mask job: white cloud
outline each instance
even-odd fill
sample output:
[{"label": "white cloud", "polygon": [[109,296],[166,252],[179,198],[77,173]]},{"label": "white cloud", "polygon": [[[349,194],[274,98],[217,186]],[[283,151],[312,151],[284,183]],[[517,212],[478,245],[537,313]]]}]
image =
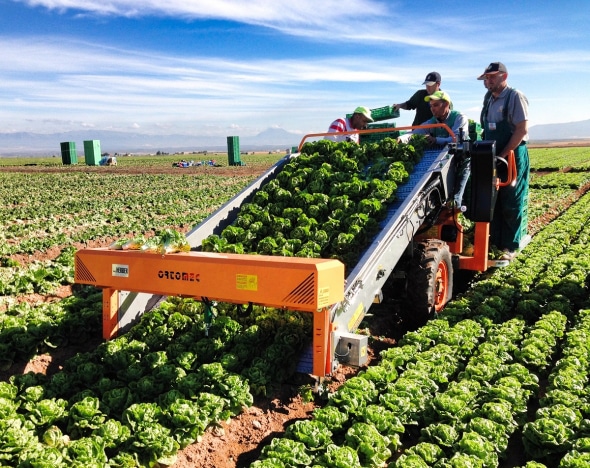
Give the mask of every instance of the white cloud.
[{"label": "white cloud", "polygon": [[[55,36],[14,37],[0,34],[0,128],[11,128],[34,115],[37,123],[45,119],[45,126],[58,126],[47,119],[51,116],[64,116],[63,126],[93,125],[97,128],[135,128],[142,131],[168,131],[172,129],[224,133],[229,127],[238,132],[256,132],[282,121],[292,128],[320,130],[334,118],[359,105],[379,106],[406,99],[419,87],[426,72],[437,69],[443,76],[443,87],[450,92],[459,107],[471,117],[478,116],[484,89],[475,78],[491,60],[502,60],[509,66],[511,83],[524,90],[533,105],[532,119],[539,119],[536,111],[541,109],[558,119],[557,112],[564,113],[562,92],[577,92],[572,77],[587,72],[590,67],[590,53],[585,50],[552,50],[539,45],[535,50],[525,46],[539,39],[518,27],[522,19],[478,13],[464,12],[459,16],[453,11],[437,12],[436,19],[417,13],[418,7],[407,2],[383,0],[288,0],[202,0],[147,0],[140,3],[135,0],[21,0],[26,6],[46,8],[69,15],[97,16],[107,24],[110,17],[157,16],[183,20],[216,19],[266,27],[279,33],[304,37],[311,43],[334,46],[334,56],[307,55],[301,58],[259,58],[184,56],[138,49],[133,46],[96,44],[90,34],[81,40]],[[365,52],[347,54],[349,44],[363,45]],[[411,120],[412,112],[402,112],[400,124]],[[548,31],[540,21],[536,28]],[[548,93],[547,86],[557,89]]]},{"label": "white cloud", "polygon": [[[99,128],[134,128],[142,131],[199,130],[208,124],[207,132],[226,132],[229,120],[234,130],[254,133],[279,122],[287,122],[289,127],[321,131],[327,122],[358,105],[380,106],[407,98],[420,84],[425,72],[435,67],[425,60],[385,61],[378,55],[361,57],[282,59],[236,59],[156,54],[121,48],[115,48],[57,37],[42,40],[8,39],[0,38],[0,63],[10,64],[10,70],[0,70],[0,98],[4,103],[0,111],[0,124],[14,129],[14,122],[35,116],[37,121],[57,115],[72,118],[61,125],[72,128],[89,125]],[[443,75],[444,86],[470,117],[477,117],[484,87],[474,78],[488,62],[479,58],[475,66],[474,54],[464,61],[436,67]],[[509,68],[516,63],[510,79],[540,74],[541,64],[555,61],[563,69],[587,69],[590,62],[589,52],[547,54],[543,56],[514,52],[506,57]],[[519,85],[532,99],[534,80]],[[404,112],[399,124],[409,121],[411,112]],[[45,126],[58,127],[46,121]]]},{"label": "white cloud", "polygon": [[370,17],[385,13],[385,3],[372,0],[324,0],[320,2],[309,0],[292,1],[288,0],[250,0],[246,2],[242,0],[168,0],[164,2],[157,0],[143,0],[138,8],[138,0],[105,0],[101,1],[83,0],[21,0],[21,2],[33,6],[40,6],[61,11],[70,10],[106,15],[134,16],[161,15],[208,19],[222,19],[256,24],[287,23],[293,22],[306,24],[324,22],[332,18],[338,19],[341,17],[363,15]]},{"label": "white cloud", "polygon": [[[127,17],[141,17],[158,16],[189,20],[221,20],[258,26],[274,30],[286,35],[304,37],[324,42],[400,44],[453,51],[466,51],[481,47],[470,38],[477,34],[486,34],[484,24],[457,20],[451,12],[447,18],[422,16],[412,21],[407,21],[407,17],[415,17],[413,10],[399,1],[379,0],[248,0],[166,0],[143,0],[139,8],[136,0],[109,0],[103,1],[81,0],[16,0],[33,7],[42,7],[61,12],[72,12],[84,15]],[[445,31],[453,30],[453,35],[440,34],[440,24],[445,24]]]}]

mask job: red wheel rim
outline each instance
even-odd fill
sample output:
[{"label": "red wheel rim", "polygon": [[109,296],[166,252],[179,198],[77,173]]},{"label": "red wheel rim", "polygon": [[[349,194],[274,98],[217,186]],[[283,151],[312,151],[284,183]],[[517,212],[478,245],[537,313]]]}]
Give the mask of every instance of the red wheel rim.
[{"label": "red wheel rim", "polygon": [[449,279],[449,270],[447,265],[444,261],[439,263],[435,281],[435,294],[434,309],[437,314],[442,310],[446,303],[447,293],[449,285],[448,283]]}]

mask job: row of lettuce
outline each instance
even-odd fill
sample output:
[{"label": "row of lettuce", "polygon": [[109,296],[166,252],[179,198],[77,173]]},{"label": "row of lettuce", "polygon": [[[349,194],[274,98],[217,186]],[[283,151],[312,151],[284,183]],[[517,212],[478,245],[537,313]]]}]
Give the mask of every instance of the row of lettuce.
[{"label": "row of lettuce", "polygon": [[198,440],[208,426],[231,418],[253,403],[254,395],[265,393],[271,384],[293,374],[297,356],[310,335],[311,324],[309,315],[254,308],[246,314],[238,308],[217,309],[218,316],[210,326],[205,325],[203,304],[190,299],[171,298],[156,309],[143,315],[139,323],[126,334],[100,345],[92,352],[80,353],[68,360],[63,369],[50,377],[32,372],[12,376],[8,381],[0,382],[0,459],[3,466],[34,467],[128,467],[168,465],[174,463],[179,450]]},{"label": "row of lettuce", "polygon": [[[266,466],[352,466],[414,465],[420,457],[429,466],[437,462],[440,466],[495,466],[505,452],[490,448],[481,432],[493,432],[498,447],[516,433],[526,434],[522,412],[539,389],[532,360],[535,350],[535,338],[547,328],[554,333],[555,345],[543,355],[548,362],[559,353],[559,330],[568,331],[585,296],[585,278],[590,268],[572,264],[572,258],[583,259],[573,239],[583,246],[586,234],[578,231],[587,221],[578,207],[567,212],[569,221],[550,225],[519,258],[518,270],[499,274],[478,283],[470,292],[447,308],[446,315],[418,332],[406,335],[404,342],[378,365],[346,384],[313,419],[292,425],[284,438],[275,438],[257,463]],[[255,308],[249,311],[221,305],[211,329],[203,321],[204,304],[173,298],[148,315],[126,335],[70,360],[64,369],[49,379],[39,374],[16,375],[0,385],[0,453],[5,466],[152,466],[172,463],[178,450],[198,439],[207,426],[239,413],[258,394],[264,394],[270,386],[293,372],[294,359],[310,335],[309,316]],[[12,363],[15,343],[28,353],[59,345],[60,341],[100,332],[100,292],[85,287],[82,294],[67,299],[72,307],[51,306],[36,308],[21,306],[2,318],[4,322],[26,316],[31,325],[2,327],[4,365]],[[471,426],[454,425],[457,408],[481,408],[489,403]],[[508,409],[513,420],[492,417],[500,394],[513,396]],[[514,343],[521,339],[523,345],[504,351],[505,336],[514,336]],[[555,250],[536,256],[543,238]],[[428,427],[429,436],[418,444],[407,444]],[[343,187],[357,191],[368,185],[334,180],[350,184]],[[503,324],[515,309],[523,319]],[[586,453],[577,445],[568,438],[571,450]],[[361,200],[355,200],[346,214],[350,216]],[[589,417],[582,407],[580,426]],[[495,352],[502,359],[486,364]],[[74,325],[66,317],[76,317],[83,322]],[[469,405],[456,399],[469,395]],[[497,390],[489,390],[491,381],[497,382]],[[487,421],[506,425],[501,429]],[[321,188],[331,191],[335,183]],[[551,264],[546,259],[562,259]],[[485,374],[497,370],[495,377]],[[513,390],[516,381],[523,385]]]},{"label": "row of lettuce", "polygon": [[[104,238],[117,238],[129,235],[139,235],[171,228],[184,231],[197,224],[230,197],[244,187],[252,177],[223,177],[207,174],[186,175],[128,174],[113,174],[76,172],[50,173],[0,173],[0,219],[4,220],[0,226],[0,255],[33,254],[54,248]],[[36,196],[30,196],[32,188]]]},{"label": "row of lettuce", "polygon": [[263,448],[259,459],[251,464],[252,468],[309,466],[326,467],[370,466],[409,467],[481,467],[520,466],[530,468],[555,467],[565,468],[590,466],[590,386],[588,372],[590,364],[588,282],[590,275],[590,257],[587,252],[590,211],[590,196],[586,195],[563,215],[540,232],[511,265],[474,284],[462,297],[449,304],[442,315],[414,332],[407,333],[396,347],[382,352],[381,362],[346,382],[328,401],[326,406],[313,412],[311,419],[297,422]]},{"label": "row of lettuce", "polygon": [[[11,219],[10,223],[0,226],[0,295],[7,304],[17,303],[16,296],[27,294],[51,295],[61,286],[73,283],[73,242],[86,242],[97,239],[109,238],[123,241],[143,237],[150,240],[173,225],[175,229],[183,229],[199,220],[242,187],[246,179],[226,178],[221,186],[223,196],[210,186],[218,177],[214,176],[207,179],[201,177],[112,175],[86,175],[65,173],[58,177],[51,173],[51,181],[45,181],[45,174],[23,175],[6,179],[0,174],[4,184],[0,211],[4,219]],[[588,175],[575,166],[585,161],[588,150],[562,158],[554,151],[537,149],[531,164],[543,166],[553,164],[551,173],[534,173],[530,185],[531,198],[529,214],[531,232],[535,232],[543,225],[535,222],[538,217],[546,219],[547,214],[561,212],[576,195],[576,191],[588,185]],[[334,221],[321,224],[321,230],[311,221],[299,216],[304,213],[309,218],[308,212],[326,215],[328,207],[351,203],[337,196],[333,201],[329,195],[317,193],[313,196],[299,197],[293,207],[271,224],[265,237],[256,247],[261,252],[287,254],[302,251],[303,235],[312,231],[323,231],[307,245],[314,254],[320,249],[341,250],[341,244],[327,245],[327,235],[334,232]],[[220,243],[231,244],[245,234],[243,228],[254,222],[259,231],[256,236],[263,232],[261,225],[268,217],[257,204],[251,204],[241,218],[227,233],[227,239],[209,239],[206,250],[232,249],[244,250],[245,246],[214,245]],[[10,256],[44,252],[61,244],[62,250],[56,258],[24,263],[15,260]],[[283,240],[285,231],[297,217],[301,217],[302,225],[294,234],[299,237]],[[36,199],[28,199],[18,191],[35,184]],[[367,225],[367,213],[362,213],[346,222]],[[378,203],[365,201],[361,210],[379,209]],[[567,163],[574,168],[568,172],[555,172],[556,168]],[[81,193],[93,193],[93,190],[102,194],[97,197],[75,197]],[[54,197],[54,189],[63,194],[63,199]],[[153,188],[147,194],[143,188],[147,185]],[[350,236],[341,235],[342,244]]]},{"label": "row of lettuce", "polygon": [[[311,317],[307,314],[197,302],[189,299],[170,298],[157,309],[144,315],[127,334],[98,346],[95,351],[78,354],[67,362],[64,369],[49,378],[42,374],[15,375],[0,385],[0,452],[3,464],[10,466],[149,466],[173,463],[178,450],[197,440],[209,425],[228,419],[252,404],[254,395],[264,395],[273,383],[279,383],[294,372],[298,356],[311,337]],[[302,156],[286,168],[300,173],[287,178],[294,193],[272,202],[285,211],[297,209],[285,203],[305,197],[293,184],[296,179],[303,184],[315,183],[314,196],[336,188],[344,191],[336,207],[320,201],[314,218],[315,234],[320,223],[316,218],[327,208],[335,216],[334,239],[341,220],[352,218],[367,191],[379,188],[376,206],[390,200],[399,181],[408,176],[411,166],[420,156],[412,146],[399,146],[399,154],[405,157],[404,165],[384,156],[379,145],[374,145],[370,154],[356,145],[343,144],[343,150],[356,153],[355,159],[338,150],[332,141],[314,144],[309,157]],[[21,307],[9,309],[1,319],[6,368],[17,356],[12,347],[31,353],[57,344],[59,327],[40,327],[37,334],[33,315]],[[361,180],[357,175],[370,159],[380,162],[389,185],[380,184],[371,173]],[[100,318],[98,291],[84,286],[74,297],[87,296],[95,304],[87,310],[94,319]],[[383,150],[388,153],[397,146],[391,140]],[[269,183],[257,196],[267,195],[272,187]],[[315,169],[320,171],[322,178],[310,180]],[[218,315],[212,324],[206,323],[208,314]],[[88,320],[90,327],[97,332],[96,320]],[[23,318],[21,312],[26,314],[26,325],[16,322]],[[319,161],[321,167],[304,170]],[[292,226],[291,231],[301,231],[303,226]],[[355,230],[365,238],[370,234]],[[39,320],[51,318],[50,313]],[[53,317],[58,321],[58,310]]]},{"label": "row of lettuce", "polygon": [[[120,237],[133,233],[137,235],[171,227],[177,229],[183,226],[192,226],[248,183],[249,177],[217,177],[214,173],[189,175],[111,174],[100,172],[66,172],[37,173],[0,172],[0,218],[4,220],[0,228],[0,255],[29,254],[78,242],[84,242],[103,237]],[[558,171],[566,167],[570,168],[570,184],[575,185],[585,177],[584,173],[588,163],[588,148],[545,148],[531,150],[531,169],[537,171]],[[563,185],[562,174],[556,184]],[[146,160],[140,160],[137,164],[146,164]],[[36,196],[30,196],[32,187]],[[541,179],[547,181],[545,173]]]},{"label": "row of lettuce", "polygon": [[590,166],[590,154],[587,147],[581,146],[579,147],[553,147],[529,148],[529,152],[531,161],[531,170],[543,172],[552,171],[570,170],[579,171],[587,171]]}]

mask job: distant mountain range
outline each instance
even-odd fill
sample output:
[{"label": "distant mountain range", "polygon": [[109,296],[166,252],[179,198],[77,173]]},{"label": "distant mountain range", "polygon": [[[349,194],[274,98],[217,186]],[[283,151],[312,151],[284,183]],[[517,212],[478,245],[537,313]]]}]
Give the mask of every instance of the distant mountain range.
[{"label": "distant mountain range", "polygon": [[578,121],[566,123],[552,124],[542,124],[529,127],[529,137],[531,141],[538,142],[561,140],[587,140],[590,144],[590,119],[588,120]]},{"label": "distant mountain range", "polygon": [[[180,134],[162,135],[154,135],[128,132],[83,130],[49,134],[45,134],[24,132],[0,133],[0,156],[59,155],[61,151],[60,142],[75,142],[77,153],[83,153],[85,140],[100,140],[101,152],[118,153],[155,153],[159,151],[170,153],[186,151],[227,151],[227,137],[218,137]],[[247,137],[239,137],[240,149],[246,151],[279,149],[283,150],[299,145],[302,135],[279,128],[270,128],[255,136]]]},{"label": "distant mountain range", "polygon": [[[83,141],[88,140],[100,140],[101,152],[118,153],[155,153],[159,151],[170,153],[185,151],[227,151],[227,138],[181,134],[155,135],[127,132],[85,130],[48,134],[30,133],[26,132],[0,133],[0,157],[47,155],[60,155],[60,142],[75,142],[77,152],[83,154]],[[536,125],[529,128],[530,142],[547,142],[559,140],[587,140],[590,144],[590,119],[581,121],[566,123]],[[239,138],[240,149],[244,151],[262,151],[278,149],[283,150],[299,145],[302,135],[279,128],[269,128],[257,135]]]}]

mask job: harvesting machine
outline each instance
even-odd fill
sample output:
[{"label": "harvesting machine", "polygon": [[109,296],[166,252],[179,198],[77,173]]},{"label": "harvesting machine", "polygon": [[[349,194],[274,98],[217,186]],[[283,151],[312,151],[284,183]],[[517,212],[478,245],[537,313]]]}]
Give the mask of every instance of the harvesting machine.
[{"label": "harvesting machine", "polygon": [[[298,156],[306,140],[328,135],[324,133],[305,135],[295,152],[288,154],[186,235],[191,252],[160,254],[104,249],[82,249],[76,253],[75,282],[103,287],[103,338],[110,339],[125,331],[140,315],[152,309],[166,296],[175,295],[195,298],[207,304],[216,301],[241,305],[252,304],[313,313],[313,334],[311,347],[300,359],[298,370],[321,378],[331,374],[341,362],[360,367],[367,362],[367,337],[355,332],[374,303],[381,302],[383,285],[391,278],[405,278],[406,292],[413,305],[412,313],[422,321],[439,312],[452,297],[454,272],[458,270],[484,271],[493,266],[502,266],[508,262],[488,259],[489,230],[498,188],[512,182],[516,176],[513,158],[508,161],[508,180],[499,180],[496,171],[495,141],[463,141],[463,135],[455,136],[443,123],[433,125],[444,126],[453,137],[453,142],[445,146],[427,149],[406,182],[398,187],[395,201],[389,205],[376,235],[362,252],[356,265],[348,269],[338,260],[202,252],[202,241],[213,234],[219,234],[234,222],[242,205],[249,202],[257,191],[277,176],[287,163]],[[473,249],[471,255],[464,255],[464,233],[458,219],[458,209],[451,205],[454,196],[456,165],[470,157],[471,172],[470,220],[474,222]],[[361,139],[417,128],[382,126],[359,131]]]}]

